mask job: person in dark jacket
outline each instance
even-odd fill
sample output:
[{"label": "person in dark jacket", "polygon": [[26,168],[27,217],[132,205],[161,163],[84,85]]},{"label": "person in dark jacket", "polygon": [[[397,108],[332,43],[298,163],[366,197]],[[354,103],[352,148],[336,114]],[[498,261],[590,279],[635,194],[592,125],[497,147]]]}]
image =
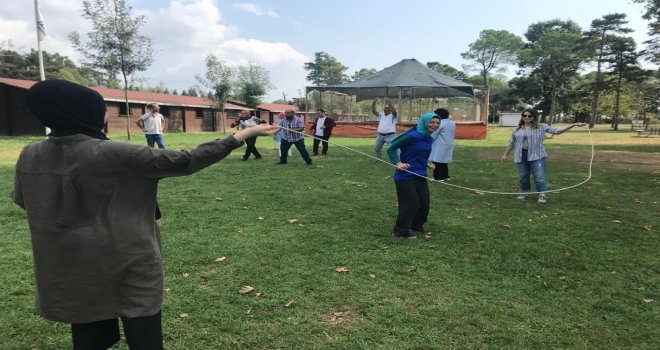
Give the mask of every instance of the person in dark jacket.
[{"label": "person in dark jacket", "polygon": [[108,349],[120,340],[119,319],[122,323],[129,349],[163,349],[161,310],[163,298],[163,260],[156,199],[159,180],[168,177],[190,175],[223,159],[250,137],[273,134],[279,130],[278,126],[260,125],[245,129],[223,139],[207,142],[190,151],[154,148],[109,140],[102,131],[105,123],[106,105],[100,93],[83,86],[62,80],[46,80],[33,85],[27,92],[27,108],[51,131],[46,140],[28,145],[22,150],[16,165],[13,201],[26,211],[32,245],[36,293],[36,312],[48,320],[71,324],[73,349]]},{"label": "person in dark jacket", "polygon": [[332,131],[336,124],[333,118],[326,115],[324,109],[317,109],[316,119],[315,119],[314,123],[310,129],[313,133],[314,137],[313,146],[313,151],[312,155],[314,156],[318,155],[319,143],[322,143],[322,147],[321,156],[327,156],[328,146],[328,141],[332,134]]}]

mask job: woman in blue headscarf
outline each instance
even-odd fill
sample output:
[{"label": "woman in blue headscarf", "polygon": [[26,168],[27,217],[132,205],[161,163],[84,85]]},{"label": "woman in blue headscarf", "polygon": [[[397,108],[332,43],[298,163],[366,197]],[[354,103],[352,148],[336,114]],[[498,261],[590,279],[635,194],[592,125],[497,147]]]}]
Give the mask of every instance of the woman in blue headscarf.
[{"label": "woman in blue headscarf", "polygon": [[425,233],[423,225],[427,222],[430,204],[430,198],[428,185],[426,181],[427,169],[427,163],[432,147],[433,140],[431,134],[440,126],[440,117],[434,113],[427,113],[421,116],[417,126],[408,130],[393,140],[387,151],[391,162],[397,167],[393,177],[395,182],[398,201],[398,214],[393,234],[398,237],[410,237],[417,233]]}]

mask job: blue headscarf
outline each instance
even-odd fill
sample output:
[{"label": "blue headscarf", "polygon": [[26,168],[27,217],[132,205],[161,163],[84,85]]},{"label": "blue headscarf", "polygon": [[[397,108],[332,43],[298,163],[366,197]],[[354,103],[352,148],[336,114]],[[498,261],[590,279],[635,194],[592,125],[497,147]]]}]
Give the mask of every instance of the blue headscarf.
[{"label": "blue headscarf", "polygon": [[440,117],[436,114],[432,112],[430,112],[421,116],[418,122],[416,129],[418,132],[427,137],[428,137],[433,133],[429,131],[428,130],[428,126],[431,119],[436,118],[440,119]]},{"label": "blue headscarf", "polygon": [[397,142],[400,139],[414,130],[416,130],[423,135],[427,137],[430,137],[432,133],[428,131],[428,125],[432,118],[440,118],[438,115],[432,112],[430,112],[421,116],[416,127],[413,127],[398,135],[392,142],[393,143]]}]

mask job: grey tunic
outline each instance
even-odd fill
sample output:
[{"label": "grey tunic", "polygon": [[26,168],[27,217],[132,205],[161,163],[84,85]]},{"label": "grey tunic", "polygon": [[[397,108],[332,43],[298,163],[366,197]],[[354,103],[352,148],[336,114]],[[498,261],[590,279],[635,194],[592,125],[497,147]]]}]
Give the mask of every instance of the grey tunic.
[{"label": "grey tunic", "polygon": [[36,287],[36,310],[48,320],[71,323],[85,323],[120,317],[137,317],[153,315],[160,310],[163,297],[163,265],[160,235],[155,219],[157,187],[160,178],[187,175],[200,170],[222,159],[241,144],[232,137],[202,144],[192,151],[160,150],[125,143],[96,139],[81,134],[64,137],[52,137],[48,140],[25,146],[16,165],[15,188],[12,195],[14,202],[26,210],[32,241]]}]

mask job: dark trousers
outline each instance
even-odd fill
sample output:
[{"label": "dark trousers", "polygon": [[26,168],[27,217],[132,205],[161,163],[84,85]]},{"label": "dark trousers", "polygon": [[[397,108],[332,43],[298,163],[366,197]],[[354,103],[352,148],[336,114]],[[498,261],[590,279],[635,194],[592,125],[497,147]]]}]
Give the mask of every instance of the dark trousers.
[{"label": "dark trousers", "polygon": [[[111,319],[84,324],[72,324],[71,328],[74,350],[104,350],[110,348],[119,341],[120,337],[118,319]],[[156,350],[163,349],[163,341],[161,323],[161,312],[159,311],[156,315],[133,318],[122,317],[121,319],[127,344],[130,350]]]},{"label": "dark trousers", "polygon": [[303,159],[308,165],[312,165],[312,161],[305,146],[304,142],[304,138],[294,142],[290,142],[284,139],[281,140],[280,147],[280,163],[287,163],[288,152],[292,145],[296,147],[300,153]]},{"label": "dark trousers", "polygon": [[245,139],[245,140],[247,147],[245,153],[243,157],[243,160],[247,160],[251,154],[254,154],[256,160],[257,159],[261,158],[261,156],[257,149],[255,145],[256,144],[257,136],[249,138]]},{"label": "dark trousers", "polygon": [[316,155],[318,154],[319,143],[322,143],[322,153],[323,155],[327,155],[328,147],[328,143],[327,141],[329,140],[330,136],[321,136],[315,135],[315,137],[313,143],[313,154]]},{"label": "dark trousers", "polygon": [[433,178],[436,180],[445,180],[449,178],[448,167],[448,163],[444,163],[432,162],[435,166],[433,173]]},{"label": "dark trousers", "polygon": [[401,181],[395,181],[398,203],[398,215],[394,229],[394,233],[402,235],[406,235],[411,230],[422,232],[424,231],[423,225],[426,223],[430,207],[430,193],[426,179],[417,177],[413,179]]}]

